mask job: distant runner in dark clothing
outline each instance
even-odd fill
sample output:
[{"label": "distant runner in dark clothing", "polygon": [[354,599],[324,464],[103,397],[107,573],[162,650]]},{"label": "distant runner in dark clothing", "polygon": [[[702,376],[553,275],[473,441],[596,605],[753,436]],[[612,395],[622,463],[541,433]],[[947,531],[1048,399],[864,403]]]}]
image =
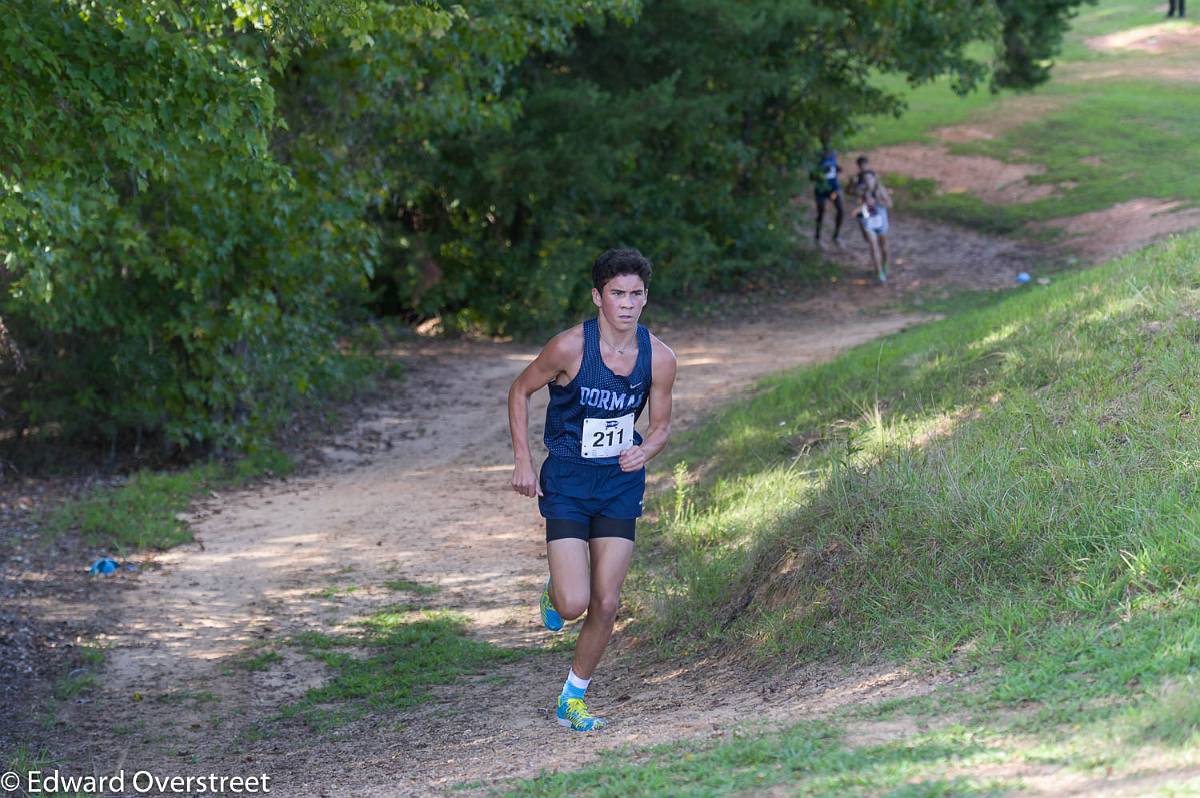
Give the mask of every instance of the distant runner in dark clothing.
[{"label": "distant runner in dark clothing", "polygon": [[844,217],[844,203],[839,179],[840,167],[837,163],[837,154],[829,145],[828,138],[822,141],[823,148],[818,157],[817,167],[809,174],[814,185],[814,194],[816,205],[816,216],[814,242],[820,247],[821,231],[827,202],[832,201],[835,210],[834,227],[831,241],[836,246],[840,246],[839,236]]},{"label": "distant runner in dark clothing", "polygon": [[1169,0],[1169,6],[1168,17],[1172,17],[1177,16],[1182,19],[1185,15],[1185,0]]}]

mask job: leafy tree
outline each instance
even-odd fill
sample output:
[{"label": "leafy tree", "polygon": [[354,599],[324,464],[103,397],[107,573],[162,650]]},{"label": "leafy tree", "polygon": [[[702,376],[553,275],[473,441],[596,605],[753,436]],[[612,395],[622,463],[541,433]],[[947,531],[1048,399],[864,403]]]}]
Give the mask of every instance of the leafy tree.
[{"label": "leafy tree", "polygon": [[[462,130],[430,144],[420,160],[407,158],[410,179],[391,196],[392,220],[386,219],[384,275],[398,286],[399,299],[418,314],[442,314],[455,324],[510,332],[551,326],[586,310],[586,263],[608,245],[638,245],[657,261],[656,293],[691,293],[704,288],[736,288],[766,268],[795,261],[793,198],[804,189],[803,173],[820,132],[846,132],[862,114],[902,111],[902,100],[877,88],[871,78],[880,73],[901,73],[914,85],[950,74],[958,90],[967,92],[991,77],[996,86],[1031,86],[1047,77],[1040,64],[1055,48],[1074,2],[948,0],[934,4],[908,0],[781,0],[734,4],[717,0],[650,0],[632,26],[594,23],[579,30],[571,46],[536,52],[504,85],[500,104],[520,108],[518,121]],[[968,56],[968,45],[982,40],[996,43],[997,62],[989,65]]]},{"label": "leafy tree", "polygon": [[367,220],[380,189],[375,158],[353,123],[377,115],[391,125],[373,132],[402,137],[414,153],[430,140],[489,120],[505,70],[537,46],[559,46],[588,15],[628,3],[485,3],[476,8],[430,2],[278,2],[131,0],[120,2],[8,0],[0,33],[0,84],[8,101],[0,111],[0,252],[4,260],[0,312],[22,361],[8,357],[2,381],[4,422],[19,431],[30,427],[116,441],[123,435],[160,438],[167,446],[246,447],[314,386],[336,384],[347,376],[335,341],[343,318],[360,308],[376,254],[377,233]]},{"label": "leafy tree", "polygon": [[[0,86],[6,99],[0,114],[0,423],[110,441],[159,439],[168,447],[218,448],[250,446],[308,392],[346,382],[350,375],[337,343],[345,321],[362,312],[370,279],[411,317],[442,314],[453,324],[514,332],[557,323],[580,312],[585,264],[612,243],[637,244],[659,262],[656,292],[736,286],[765,266],[792,260],[790,203],[816,132],[848,130],[861,113],[900,110],[901,102],[871,85],[872,74],[898,71],[917,84],[948,73],[964,91],[991,76],[996,85],[1031,86],[1042,80],[1076,0],[881,0],[758,0],[751,2],[639,0],[256,0],[0,0]],[[967,57],[967,45],[980,39],[997,44],[995,68]]]}]

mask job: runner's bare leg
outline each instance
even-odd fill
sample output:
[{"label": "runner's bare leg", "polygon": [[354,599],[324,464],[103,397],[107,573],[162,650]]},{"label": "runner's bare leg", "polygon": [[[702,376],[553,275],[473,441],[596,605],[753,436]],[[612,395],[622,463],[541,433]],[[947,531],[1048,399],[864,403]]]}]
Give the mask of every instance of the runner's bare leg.
[{"label": "runner's bare leg", "polygon": [[620,599],[620,591],[631,562],[634,549],[633,541],[619,537],[603,537],[590,540],[591,561],[592,565],[590,602],[587,608],[587,617],[577,640],[572,670],[581,678],[586,679],[591,677],[604,652],[612,633]]},{"label": "runner's bare leg", "polygon": [[551,579],[550,599],[555,609],[564,620],[572,620],[578,618],[587,610],[591,595],[589,575],[589,557],[587,541],[575,538],[564,538],[547,542],[547,555]]}]

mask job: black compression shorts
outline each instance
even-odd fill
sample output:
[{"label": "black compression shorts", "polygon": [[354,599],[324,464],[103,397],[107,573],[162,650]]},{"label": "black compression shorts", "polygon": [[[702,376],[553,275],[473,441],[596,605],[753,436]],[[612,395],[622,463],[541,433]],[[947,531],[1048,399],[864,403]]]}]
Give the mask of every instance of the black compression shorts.
[{"label": "black compression shorts", "polygon": [[546,542],[563,539],[580,539],[586,541],[593,539],[607,537],[617,537],[634,541],[635,535],[636,519],[619,519],[595,516],[585,522],[573,519],[546,519]]}]

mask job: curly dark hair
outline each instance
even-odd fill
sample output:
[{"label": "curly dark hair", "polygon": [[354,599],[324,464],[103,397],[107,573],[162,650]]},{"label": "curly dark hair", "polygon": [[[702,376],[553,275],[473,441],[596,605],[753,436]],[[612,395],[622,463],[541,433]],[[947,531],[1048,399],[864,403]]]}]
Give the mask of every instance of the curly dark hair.
[{"label": "curly dark hair", "polygon": [[652,270],[652,263],[636,249],[609,249],[599,256],[593,264],[592,269],[593,286],[600,291],[609,281],[618,276],[626,274],[636,274],[641,278],[644,284],[648,286]]}]

